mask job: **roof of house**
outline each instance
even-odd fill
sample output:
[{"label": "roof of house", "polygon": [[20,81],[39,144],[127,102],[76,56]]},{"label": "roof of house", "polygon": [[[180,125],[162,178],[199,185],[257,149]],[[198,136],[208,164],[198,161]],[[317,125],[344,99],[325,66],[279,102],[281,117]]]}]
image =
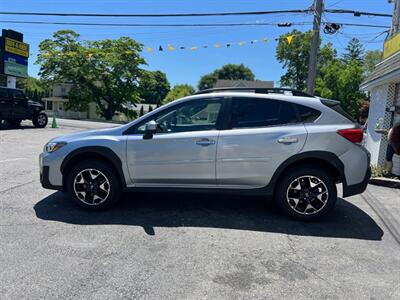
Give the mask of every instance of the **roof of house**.
[{"label": "roof of house", "polygon": [[234,80],[222,80],[220,79],[215,83],[214,88],[229,87],[239,87],[258,88],[273,88],[274,84],[274,81],[258,81]]},{"label": "roof of house", "polygon": [[42,98],[43,101],[50,101],[54,102],[55,101],[64,102],[68,102],[69,100],[70,99],[66,98],[55,96],[52,96],[48,97]]},{"label": "roof of house", "polygon": [[400,52],[397,53],[387,58],[375,66],[375,68],[369,75],[361,85],[362,88],[367,89],[369,85],[370,86],[385,80],[387,78],[392,76],[390,75],[395,75],[396,72],[400,71]]}]

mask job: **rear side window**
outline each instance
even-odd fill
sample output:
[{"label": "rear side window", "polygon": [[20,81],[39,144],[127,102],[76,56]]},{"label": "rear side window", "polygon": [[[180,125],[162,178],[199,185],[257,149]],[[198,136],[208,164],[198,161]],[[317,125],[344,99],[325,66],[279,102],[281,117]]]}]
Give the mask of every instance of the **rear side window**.
[{"label": "rear side window", "polygon": [[231,128],[241,128],[264,127],[293,123],[297,123],[297,117],[293,104],[283,101],[271,100],[267,99],[247,98],[237,98],[232,101]]},{"label": "rear side window", "polygon": [[296,106],[298,110],[301,121],[305,123],[311,123],[315,121],[321,114],[321,112],[317,110],[306,106],[300,105],[296,105]]},{"label": "rear side window", "polygon": [[323,103],[326,106],[330,108],[344,117],[352,122],[356,122],[352,117],[352,116],[347,113],[340,105],[340,102],[338,101],[327,99],[320,99],[322,104]]},{"label": "rear side window", "polygon": [[8,93],[7,89],[0,89],[0,97],[3,98],[8,98]]}]

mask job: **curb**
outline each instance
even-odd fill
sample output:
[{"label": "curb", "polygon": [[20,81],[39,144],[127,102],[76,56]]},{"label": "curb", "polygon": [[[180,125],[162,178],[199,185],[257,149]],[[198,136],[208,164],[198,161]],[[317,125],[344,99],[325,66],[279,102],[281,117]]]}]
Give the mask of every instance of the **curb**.
[{"label": "curb", "polygon": [[400,189],[400,180],[381,177],[374,177],[376,178],[371,178],[369,181],[369,183],[374,185],[387,187],[392,188]]}]

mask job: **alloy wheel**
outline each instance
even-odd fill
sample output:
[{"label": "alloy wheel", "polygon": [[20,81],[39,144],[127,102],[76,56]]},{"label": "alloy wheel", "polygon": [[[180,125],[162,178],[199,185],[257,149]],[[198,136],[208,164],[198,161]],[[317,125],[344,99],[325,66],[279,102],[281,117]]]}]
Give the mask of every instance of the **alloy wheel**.
[{"label": "alloy wheel", "polygon": [[288,187],[286,195],[286,199],[290,207],[297,213],[304,215],[312,215],[317,213],[321,211],[326,205],[328,201],[329,197],[328,189],[324,182],[316,176],[301,176],[292,181]]},{"label": "alloy wheel", "polygon": [[46,116],[42,114],[41,113],[38,117],[38,123],[41,127],[42,126],[46,124]]},{"label": "alloy wheel", "polygon": [[110,182],[105,174],[96,169],[85,169],[79,172],[75,177],[73,185],[74,190],[75,194],[79,200],[88,205],[99,205],[106,200],[110,193]]}]

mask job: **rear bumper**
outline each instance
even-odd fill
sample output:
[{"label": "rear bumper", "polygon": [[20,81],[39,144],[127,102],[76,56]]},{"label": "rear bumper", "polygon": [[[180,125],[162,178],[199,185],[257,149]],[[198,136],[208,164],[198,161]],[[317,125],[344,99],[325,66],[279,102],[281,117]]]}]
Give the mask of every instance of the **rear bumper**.
[{"label": "rear bumper", "polygon": [[369,180],[371,176],[371,169],[372,168],[368,167],[367,171],[363,180],[363,181],[357,184],[351,185],[343,184],[343,197],[347,197],[362,193],[366,190]]}]

